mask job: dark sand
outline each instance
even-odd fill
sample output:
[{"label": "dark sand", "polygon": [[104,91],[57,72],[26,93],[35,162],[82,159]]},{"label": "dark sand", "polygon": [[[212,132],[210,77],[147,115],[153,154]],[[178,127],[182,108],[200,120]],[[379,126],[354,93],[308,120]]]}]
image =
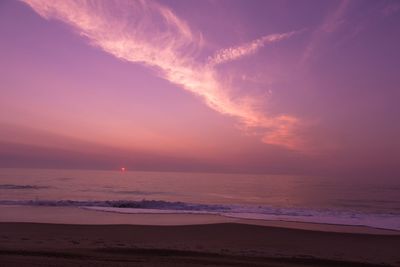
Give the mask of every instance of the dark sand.
[{"label": "dark sand", "polygon": [[167,226],[123,225],[80,225],[29,223],[0,223],[0,266],[400,266],[400,235],[359,234],[326,232],[231,223],[208,224],[204,225]]}]

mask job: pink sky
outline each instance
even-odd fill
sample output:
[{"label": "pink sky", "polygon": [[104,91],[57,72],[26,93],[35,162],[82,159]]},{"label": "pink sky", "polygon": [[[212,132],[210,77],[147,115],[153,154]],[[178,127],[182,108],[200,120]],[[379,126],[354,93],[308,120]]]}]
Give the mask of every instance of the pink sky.
[{"label": "pink sky", "polygon": [[120,1],[57,1],[27,0],[19,2],[6,0],[0,3],[0,94],[0,167],[47,167],[112,169],[124,165],[131,169],[162,170],[234,171],[330,175],[343,174],[358,176],[377,173],[392,178],[400,173],[399,109],[400,67],[400,4],[396,1]]}]

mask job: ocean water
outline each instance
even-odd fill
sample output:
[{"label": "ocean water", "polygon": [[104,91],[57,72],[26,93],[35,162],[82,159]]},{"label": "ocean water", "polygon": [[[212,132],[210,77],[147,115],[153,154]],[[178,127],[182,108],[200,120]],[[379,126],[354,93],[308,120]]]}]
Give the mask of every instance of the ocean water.
[{"label": "ocean water", "polygon": [[344,178],[340,179],[306,176],[273,175],[230,174],[154,172],[67,170],[33,169],[0,169],[0,205],[55,206],[73,206],[107,212],[130,213],[185,213],[216,214],[229,217],[268,220],[277,220],[367,226],[378,228],[400,230],[400,181],[386,181],[379,179],[364,181]]}]

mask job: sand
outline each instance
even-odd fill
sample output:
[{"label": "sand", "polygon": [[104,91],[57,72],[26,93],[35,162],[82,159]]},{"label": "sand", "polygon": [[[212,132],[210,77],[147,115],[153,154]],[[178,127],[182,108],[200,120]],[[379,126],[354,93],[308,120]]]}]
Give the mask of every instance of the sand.
[{"label": "sand", "polygon": [[225,223],[198,225],[160,226],[130,225],[73,225],[30,223],[0,223],[0,266],[126,266],[133,263],[137,266],[234,266],[372,266],[381,264],[400,266],[400,236],[338,233],[272,227],[232,223]]},{"label": "sand", "polygon": [[66,224],[87,224],[91,225],[120,224],[149,225],[192,225],[205,224],[228,223],[252,224],[256,225],[280,227],[293,229],[314,230],[329,232],[350,233],[359,233],[385,235],[400,235],[400,231],[382,229],[360,226],[352,226],[329,224],[308,223],[284,221],[271,221],[233,218],[215,215],[195,214],[157,214],[152,213],[148,214],[123,214],[111,212],[105,212],[82,208],[74,207],[25,206],[4,205],[0,205],[0,222],[28,222],[43,223]]},{"label": "sand", "polygon": [[[74,208],[58,208],[40,207],[34,211],[43,215],[35,217],[40,222],[11,222],[16,216],[27,221],[27,214],[14,214],[15,210],[24,211],[25,207],[20,209],[1,207],[0,212],[0,254],[0,266],[400,266],[400,236],[397,232],[357,227],[327,226],[278,222],[269,222],[244,220],[235,220],[218,216],[190,215],[170,215],[151,214],[134,216],[83,210]],[[52,223],[44,223],[39,220],[53,218]],[[127,224],[114,224],[122,220]],[[73,219],[81,224],[72,224]],[[357,231],[350,234],[350,230]]]}]

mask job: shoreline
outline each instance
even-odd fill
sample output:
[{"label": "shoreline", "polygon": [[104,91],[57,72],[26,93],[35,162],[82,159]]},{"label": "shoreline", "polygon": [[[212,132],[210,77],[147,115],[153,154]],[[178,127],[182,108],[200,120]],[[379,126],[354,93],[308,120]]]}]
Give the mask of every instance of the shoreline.
[{"label": "shoreline", "polygon": [[195,225],[94,225],[0,222],[0,266],[29,266],[127,266],[134,263],[138,266],[200,266],[204,265],[235,266],[344,266],[400,266],[400,256],[397,251],[400,246],[400,235],[387,235],[327,232],[237,223],[219,223]]},{"label": "shoreline", "polygon": [[278,220],[244,219],[219,215],[188,213],[122,213],[105,211],[101,211],[79,207],[62,207],[32,206],[0,205],[0,223],[7,222],[64,224],[79,225],[146,225],[150,226],[155,225],[177,226],[182,225],[196,225],[222,223],[234,223],[282,228],[316,231],[342,233],[366,234],[381,235],[400,235],[400,231],[389,229],[377,228],[366,226],[362,226],[335,224]]}]

